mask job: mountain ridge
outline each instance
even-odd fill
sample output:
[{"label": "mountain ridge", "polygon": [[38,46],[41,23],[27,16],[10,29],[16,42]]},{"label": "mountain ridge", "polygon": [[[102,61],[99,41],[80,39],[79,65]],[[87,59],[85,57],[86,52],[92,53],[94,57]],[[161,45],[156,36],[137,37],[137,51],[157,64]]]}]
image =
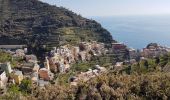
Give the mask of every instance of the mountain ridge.
[{"label": "mountain ridge", "polygon": [[81,41],[89,41],[93,40],[104,43],[109,44],[112,42],[116,42],[112,37],[110,33],[99,24],[98,22],[84,18],[77,14],[62,7],[59,7],[53,6],[38,0],[0,0],[0,14],[2,15],[0,18],[0,44],[21,44],[42,45],[48,45],[51,47],[69,43],[74,44]]}]

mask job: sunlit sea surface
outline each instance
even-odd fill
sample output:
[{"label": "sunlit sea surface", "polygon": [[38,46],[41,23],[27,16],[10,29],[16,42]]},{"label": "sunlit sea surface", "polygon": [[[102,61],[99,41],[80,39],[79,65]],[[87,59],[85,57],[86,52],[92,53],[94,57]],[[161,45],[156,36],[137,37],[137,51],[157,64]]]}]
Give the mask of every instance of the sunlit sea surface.
[{"label": "sunlit sea surface", "polygon": [[97,21],[112,34],[113,38],[118,41],[124,43],[130,47],[137,49],[140,49],[144,47],[149,43],[155,43],[155,42],[164,46],[166,46],[170,47],[170,16],[122,16],[117,16],[115,17],[93,17],[92,19],[96,20]]}]

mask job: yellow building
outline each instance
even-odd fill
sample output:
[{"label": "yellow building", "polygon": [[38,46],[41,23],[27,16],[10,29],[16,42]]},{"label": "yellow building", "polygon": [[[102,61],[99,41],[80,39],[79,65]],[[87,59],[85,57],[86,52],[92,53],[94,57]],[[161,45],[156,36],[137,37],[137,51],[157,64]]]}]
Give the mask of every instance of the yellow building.
[{"label": "yellow building", "polygon": [[16,84],[21,84],[21,82],[24,78],[22,72],[23,71],[14,71],[13,78]]}]

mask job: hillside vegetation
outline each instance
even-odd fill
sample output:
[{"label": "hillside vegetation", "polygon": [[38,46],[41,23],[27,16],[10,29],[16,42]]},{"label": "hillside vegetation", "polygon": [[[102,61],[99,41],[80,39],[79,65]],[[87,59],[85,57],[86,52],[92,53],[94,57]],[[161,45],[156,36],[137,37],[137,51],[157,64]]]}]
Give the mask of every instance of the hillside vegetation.
[{"label": "hillside vegetation", "polygon": [[38,0],[0,0],[0,44],[27,44],[32,46],[33,45],[39,46],[40,45],[46,45],[49,47],[61,45],[66,43],[75,44],[80,41],[88,41],[95,40],[100,42],[109,43],[109,44],[113,41],[112,38],[111,34],[106,30],[98,23],[96,21],[87,19],[80,16],[64,8],[60,7],[53,6],[46,3],[44,3]]},{"label": "hillside vegetation", "polygon": [[[29,100],[29,99],[36,100],[169,100],[170,98],[170,74],[168,70],[168,72],[163,70],[170,62],[169,57],[170,59],[170,57],[169,53],[167,55],[152,59],[143,60],[137,63],[138,64],[129,65],[125,65],[124,69],[123,69],[118,72],[111,69],[107,73],[103,74],[100,75],[86,82],[80,81],[77,86],[70,86],[67,82],[67,84],[63,83],[68,79],[67,75],[66,76],[62,75],[62,78],[58,81],[62,83],[58,84],[52,84],[45,87],[45,89],[41,89],[30,85],[29,81],[25,80],[24,81],[19,87],[17,86],[11,86],[11,87],[8,91],[8,93],[1,99],[10,100],[24,100],[22,99]],[[72,74],[73,73],[69,73],[67,74]],[[83,66],[85,65],[84,63]]]}]

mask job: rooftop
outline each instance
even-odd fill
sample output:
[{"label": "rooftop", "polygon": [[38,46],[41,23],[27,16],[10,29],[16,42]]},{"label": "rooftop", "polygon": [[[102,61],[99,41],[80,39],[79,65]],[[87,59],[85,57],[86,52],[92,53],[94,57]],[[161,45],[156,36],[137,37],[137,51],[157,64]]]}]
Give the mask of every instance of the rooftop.
[{"label": "rooftop", "polygon": [[112,45],[125,45],[122,43],[112,43]]},{"label": "rooftop", "polygon": [[15,71],[15,75],[22,75],[22,71]]}]

